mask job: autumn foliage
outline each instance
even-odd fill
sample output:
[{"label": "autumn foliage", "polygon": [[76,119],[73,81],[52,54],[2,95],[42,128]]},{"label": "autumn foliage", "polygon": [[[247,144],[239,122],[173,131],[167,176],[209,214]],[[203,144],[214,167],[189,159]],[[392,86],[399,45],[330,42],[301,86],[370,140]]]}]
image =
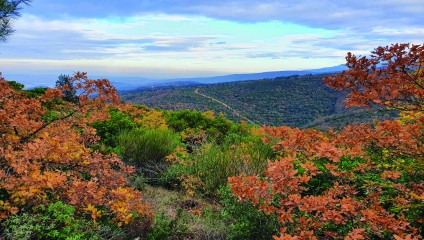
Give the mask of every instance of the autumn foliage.
[{"label": "autumn foliage", "polygon": [[[274,143],[274,149],[281,156],[278,160],[268,163],[268,168],[263,175],[231,177],[229,181],[233,193],[239,200],[252,202],[263,212],[276,215],[283,227],[274,239],[369,239],[373,238],[390,239],[421,239],[424,223],[422,217],[424,213],[424,117],[420,114],[423,110],[423,76],[421,65],[424,59],[424,45],[395,44],[389,47],[378,47],[370,58],[358,58],[349,53],[347,57],[348,70],[334,77],[327,78],[326,82],[331,86],[341,90],[352,90],[346,102],[348,106],[369,106],[375,104],[415,112],[414,117],[406,120],[385,121],[370,125],[349,126],[337,132],[331,131],[327,133],[309,129],[303,130],[288,127],[262,128],[263,141]],[[378,68],[379,63],[387,64],[382,68]]]},{"label": "autumn foliage", "polygon": [[128,110],[128,106],[119,106],[119,99],[116,91],[106,79],[92,80],[87,77],[85,73],[77,73],[71,80],[79,97],[76,103],[62,101],[62,92],[71,86],[66,85],[59,89],[48,89],[45,94],[37,98],[29,98],[24,92],[15,90],[0,76],[0,221],[20,212],[30,211],[34,207],[59,201],[75,206],[79,212],[95,220],[105,217],[111,218],[119,225],[126,224],[137,218],[151,215],[149,207],[142,203],[141,192],[128,187],[127,178],[134,170],[122,162],[114,155],[105,155],[88,148],[99,140],[94,129],[89,125],[95,121],[105,121],[109,117],[107,109],[114,107]]},{"label": "autumn foliage", "polygon": [[348,70],[344,71],[340,74],[333,77],[327,77],[324,79],[326,84],[339,90],[348,90],[351,92],[345,102],[349,106],[363,106],[378,105],[382,107],[388,107],[406,110],[423,111],[424,97],[424,73],[423,69],[424,61],[424,45],[396,44],[390,46],[376,48],[372,53],[370,57],[362,56],[356,56],[349,52],[346,58]]}]

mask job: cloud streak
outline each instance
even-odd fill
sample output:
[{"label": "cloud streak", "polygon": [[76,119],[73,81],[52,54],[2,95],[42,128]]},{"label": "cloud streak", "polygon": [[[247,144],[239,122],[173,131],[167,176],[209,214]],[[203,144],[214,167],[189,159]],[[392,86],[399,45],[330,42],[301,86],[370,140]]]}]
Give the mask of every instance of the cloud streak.
[{"label": "cloud streak", "polygon": [[[363,28],[372,28],[380,26],[402,27],[406,25],[422,27],[424,7],[422,0],[375,0],[371,1],[365,0],[320,0],[230,0],[226,1],[206,0],[157,0],[153,1],[147,0],[103,0],[101,4],[97,1],[85,1],[77,0],[72,2],[72,8],[67,0],[39,0],[27,11],[52,18],[62,17],[67,18],[77,17],[83,18],[125,17],[133,15],[141,15],[162,13],[173,15],[193,15],[235,21],[248,22],[269,21],[274,20],[306,25],[314,27],[337,29],[342,28],[358,29]],[[187,20],[183,17],[173,18],[178,21]]]},{"label": "cloud streak", "polygon": [[340,64],[344,62],[344,57],[348,51],[364,55],[377,46],[400,42],[423,43],[424,35],[424,5],[421,0],[376,0],[372,1],[360,0],[320,0],[230,0],[226,1],[206,0],[199,1],[187,0],[112,0],[95,1],[75,0],[38,0],[33,2],[32,6],[24,9],[22,18],[15,23],[16,33],[10,39],[8,43],[0,46],[1,71],[20,71],[28,66],[33,71],[37,70],[35,66],[47,70],[57,69],[68,70],[100,71],[102,67],[115,74],[144,74],[157,75],[156,71],[172,77],[173,73],[179,76],[185,71],[188,75],[196,73],[230,73],[315,68]]}]

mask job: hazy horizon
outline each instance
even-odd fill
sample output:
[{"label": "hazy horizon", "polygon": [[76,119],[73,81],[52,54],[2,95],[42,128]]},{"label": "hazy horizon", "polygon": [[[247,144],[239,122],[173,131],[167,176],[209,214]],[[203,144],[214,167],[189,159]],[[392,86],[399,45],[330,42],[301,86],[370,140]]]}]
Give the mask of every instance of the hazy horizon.
[{"label": "hazy horizon", "polygon": [[[134,89],[141,86],[150,84],[159,83],[168,83],[174,81],[187,80],[191,80],[196,81],[196,79],[219,77],[222,77],[234,75],[242,75],[257,74],[275,72],[293,72],[298,71],[300,72],[310,70],[320,70],[330,68],[340,68],[340,65],[334,66],[317,69],[286,70],[280,71],[242,73],[234,73],[221,75],[199,76],[190,76],[182,78],[150,78],[142,76],[134,76],[112,75],[95,75],[87,73],[89,78],[95,79],[104,78],[110,80],[112,83],[121,85],[117,88],[123,89],[121,84],[125,84],[129,86],[124,87],[125,90]],[[46,74],[36,73],[2,73],[2,75],[6,80],[11,81],[16,81],[25,85],[25,89],[37,87],[53,87],[58,78],[59,75],[63,74],[71,76],[76,72],[62,72],[60,73],[44,73]],[[242,79],[245,80],[257,80],[255,79]]]}]

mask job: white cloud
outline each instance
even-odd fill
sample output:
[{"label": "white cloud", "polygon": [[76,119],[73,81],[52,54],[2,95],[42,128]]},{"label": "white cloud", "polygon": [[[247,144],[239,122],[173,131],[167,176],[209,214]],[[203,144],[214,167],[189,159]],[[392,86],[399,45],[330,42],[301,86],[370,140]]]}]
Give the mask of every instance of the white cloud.
[{"label": "white cloud", "polygon": [[[409,26],[421,27],[424,20],[424,0],[342,0],[233,0],[220,1],[212,0],[159,0],[151,1],[129,0],[102,0],[101,4],[97,1],[75,0],[71,2],[67,0],[37,0],[25,11],[49,18],[83,18],[124,17],[140,15],[152,15],[163,14],[156,17],[172,21],[189,21],[194,16],[203,16],[211,18],[224,19],[243,22],[244,21],[251,22],[275,20],[306,25],[314,27],[338,29],[343,28],[355,29],[359,28],[368,29],[380,26],[404,27]],[[169,15],[179,15],[179,17],[169,17]]]},{"label": "white cloud", "polygon": [[[1,70],[16,70],[26,68],[28,62],[29,69],[80,69],[86,66],[88,70],[99,71],[104,68],[112,73],[127,72],[131,74],[138,74],[169,71],[179,75],[185,70],[187,74],[220,72],[227,73],[310,68],[342,64],[347,51],[364,55],[377,46],[400,42],[423,43],[424,35],[424,0],[375,0],[371,1],[363,0],[238,0],[218,1],[214,0],[184,1],[167,0],[147,1],[125,0],[118,1],[104,0],[101,5],[96,1],[74,0],[69,8],[70,0],[38,0],[33,2],[33,6],[24,10],[34,15],[23,12],[23,17],[15,23],[16,32],[5,45],[0,45]],[[250,26],[258,22],[277,21],[315,28],[315,33],[304,32],[283,34],[276,38],[261,36],[263,32],[257,32],[257,37],[250,34],[238,35],[207,33],[207,23],[212,19],[222,19],[238,23],[242,26]],[[171,31],[167,26],[172,24],[180,30]],[[148,31],[153,23],[157,24],[158,28]],[[199,26],[189,31],[184,26]]]}]

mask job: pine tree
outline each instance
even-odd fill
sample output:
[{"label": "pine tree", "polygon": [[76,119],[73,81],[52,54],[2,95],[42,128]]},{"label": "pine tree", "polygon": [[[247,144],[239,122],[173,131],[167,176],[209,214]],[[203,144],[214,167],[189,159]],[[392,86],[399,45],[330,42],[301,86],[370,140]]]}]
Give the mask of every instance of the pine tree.
[{"label": "pine tree", "polygon": [[20,16],[20,12],[22,4],[30,4],[28,3],[32,0],[0,0],[0,41],[6,41],[7,37],[14,32],[11,25],[11,20]]},{"label": "pine tree", "polygon": [[60,89],[62,89],[62,99],[69,102],[76,103],[78,102],[78,97],[76,94],[75,86],[73,84],[69,75],[67,75],[61,74],[56,82],[56,87]]}]

